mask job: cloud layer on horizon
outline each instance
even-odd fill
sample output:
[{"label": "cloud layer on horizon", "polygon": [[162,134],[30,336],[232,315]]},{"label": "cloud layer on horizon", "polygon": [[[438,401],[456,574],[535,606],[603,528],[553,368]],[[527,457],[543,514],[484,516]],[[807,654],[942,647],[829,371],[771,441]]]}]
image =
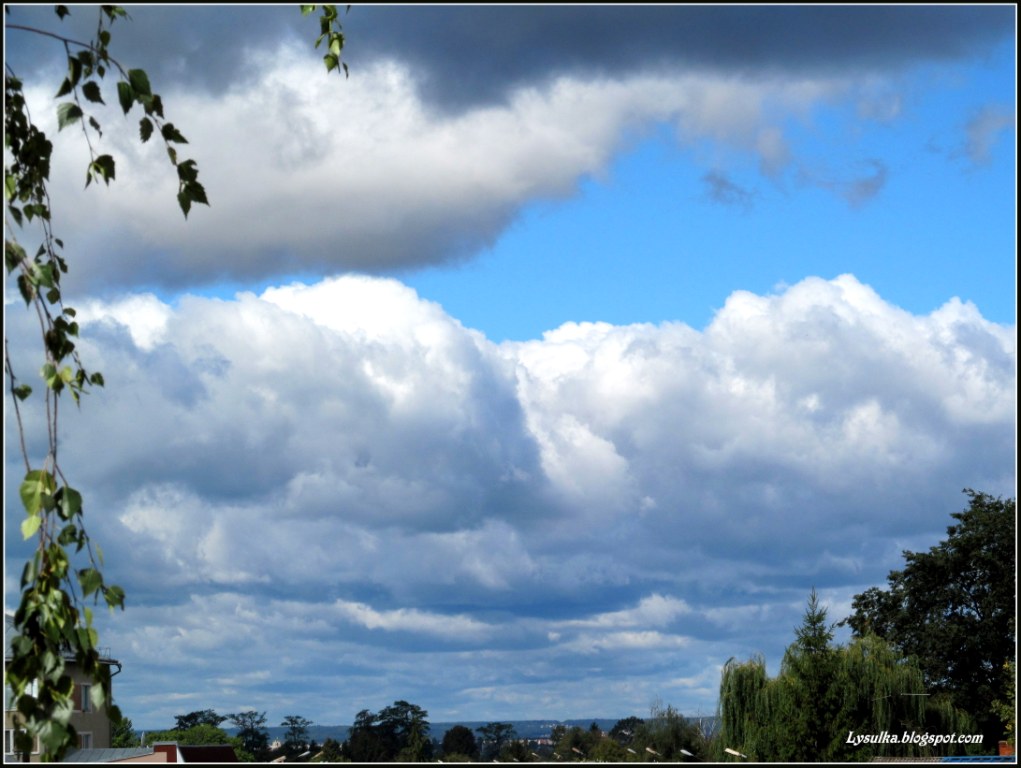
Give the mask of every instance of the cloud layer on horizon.
[{"label": "cloud layer on horizon", "polygon": [[[242,294],[231,300],[185,297],[174,307],[150,297],[82,304],[83,353],[109,384],[64,418],[63,463],[88,498],[92,533],[104,546],[112,580],[126,580],[131,610],[111,620],[104,639],[127,665],[123,689],[139,710],[134,721],[154,725],[188,708],[257,706],[266,698],[349,720],[356,710],[407,697],[449,719],[473,711],[500,718],[525,699],[550,707],[536,716],[589,716],[608,700],[640,714],[657,694],[686,710],[713,706],[718,666],[729,656],[782,649],[812,587],[818,587],[838,619],[857,590],[883,580],[904,549],[926,548],[940,538],[964,486],[1008,495],[1015,485],[1016,329],[985,321],[974,306],[952,300],[928,316],[915,316],[889,304],[849,274],[830,280],[809,278],[772,296],[735,292],[701,333],[681,323],[650,325],[566,324],[535,341],[494,344],[395,280],[351,276]],[[334,678],[343,702],[302,684]],[[25,312],[8,310],[13,329],[29,321]],[[147,690],[164,696],[141,706]],[[25,350],[14,344],[16,368]]]}]

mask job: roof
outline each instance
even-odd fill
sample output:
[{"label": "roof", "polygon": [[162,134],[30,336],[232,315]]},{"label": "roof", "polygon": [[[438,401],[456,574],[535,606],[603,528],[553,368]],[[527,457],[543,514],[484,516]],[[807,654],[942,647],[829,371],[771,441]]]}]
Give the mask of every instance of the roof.
[{"label": "roof", "polygon": [[198,746],[178,744],[178,749],[183,762],[192,763],[228,763],[239,762],[233,748],[229,745],[210,745]]},{"label": "roof", "polygon": [[61,761],[72,763],[110,762],[152,755],[154,751],[152,747],[136,747],[132,748],[81,749],[72,750]]},{"label": "roof", "polygon": [[[154,756],[158,752],[163,753],[159,756],[168,762],[201,763],[233,763],[238,762],[236,754],[230,745],[182,745],[175,742],[160,742],[146,747],[93,749],[77,749],[70,752],[63,758],[62,763],[101,763],[123,761]],[[164,748],[157,750],[157,745]]]},{"label": "roof", "polygon": [[[18,636],[14,623],[14,616],[13,612],[5,611],[4,624],[4,632],[5,662],[12,659],[13,653],[11,645],[15,637]],[[122,666],[120,662],[112,657],[109,648],[99,648],[98,650],[100,663],[120,668]],[[75,662],[75,654],[65,645],[62,650],[65,661]]]}]

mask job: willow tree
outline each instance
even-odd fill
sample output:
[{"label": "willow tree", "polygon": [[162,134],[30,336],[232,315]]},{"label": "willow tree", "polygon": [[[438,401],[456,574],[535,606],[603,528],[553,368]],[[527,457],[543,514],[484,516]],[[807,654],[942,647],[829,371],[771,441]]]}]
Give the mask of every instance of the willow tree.
[{"label": "willow tree", "polygon": [[718,747],[746,747],[753,742],[760,729],[760,725],[756,718],[763,713],[757,707],[759,697],[768,682],[764,658],[760,655],[745,662],[740,662],[731,657],[723,667],[719,700],[721,725],[720,736],[717,742]]},{"label": "willow tree", "polygon": [[961,753],[961,745],[923,745],[904,741],[904,735],[971,733],[975,725],[944,696],[928,694],[919,664],[902,656],[884,640],[872,635],[857,638],[845,646],[834,646],[824,618],[826,614],[813,592],[803,624],[796,630],[797,639],[786,651],[779,675],[769,679],[761,656],[744,663],[729,661],[723,668],[720,693],[721,734],[718,757],[723,758],[727,747],[758,761],[820,761],[867,760],[873,757],[916,756]]},{"label": "willow tree", "polygon": [[[25,413],[21,405],[33,395],[33,387],[15,371],[5,335],[4,366],[25,474],[18,490],[25,514],[20,527],[23,538],[35,542],[35,550],[21,571],[19,604],[14,613],[4,684],[11,692],[16,723],[14,750],[26,756],[38,738],[44,761],[58,761],[78,739],[70,720],[74,687],[66,664],[70,659],[92,680],[91,703],[97,709],[108,708],[114,721],[121,718],[110,700],[110,670],[100,659],[99,638],[88,603],[104,602],[110,609],[124,608],[125,590],[105,580],[101,548],[88,535],[85,523],[86,499],[64,472],[59,459],[60,405],[68,394],[76,405],[91,387],[105,385],[103,374],[88,370],[77,349],[79,326],[74,308],[66,304],[61,282],[74,263],[74,245],[59,236],[60,212],[52,209],[49,189],[53,143],[31,114],[23,85],[12,64],[5,59],[4,86],[5,170],[5,265],[29,311],[37,317],[40,346],[41,408]],[[179,155],[188,140],[165,116],[163,103],[144,70],[126,66],[113,55],[113,24],[129,16],[122,6],[100,5],[95,35],[89,40],[76,40],[54,29],[7,22],[12,6],[5,6],[5,35],[26,35],[42,46],[60,45],[66,58],[66,74],[55,88],[57,131],[79,132],[89,152],[84,185],[114,182],[118,166],[113,155],[103,151],[101,119],[107,98],[118,105],[125,116],[134,111],[140,142],[162,143],[178,183],[176,200],[186,218],[194,203],[209,205],[196,162]],[[326,43],[326,70],[347,69],[339,60],[344,41],[335,5],[324,5],[316,47]],[[58,23],[72,13],[68,6],[56,5]],[[318,7],[310,4],[300,9],[307,16]]]}]

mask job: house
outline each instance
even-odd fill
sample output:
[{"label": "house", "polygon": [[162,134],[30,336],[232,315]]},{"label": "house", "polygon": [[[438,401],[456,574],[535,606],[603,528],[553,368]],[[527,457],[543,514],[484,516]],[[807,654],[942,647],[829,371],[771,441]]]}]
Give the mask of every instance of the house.
[{"label": "house", "polygon": [[[73,711],[70,722],[77,732],[79,749],[108,749],[111,745],[112,724],[108,713],[105,708],[98,710],[92,705],[90,694],[92,681],[78,666],[73,656],[68,653],[65,657],[66,670],[73,682]],[[4,762],[16,760],[14,744],[19,715],[13,705],[13,692],[5,688]],[[5,664],[10,658],[10,641],[14,635],[13,614],[6,612],[4,629],[5,641]],[[100,663],[111,666],[111,677],[121,672],[121,664],[106,652],[101,654]],[[40,760],[40,746],[37,739],[30,757],[32,763]]]}]

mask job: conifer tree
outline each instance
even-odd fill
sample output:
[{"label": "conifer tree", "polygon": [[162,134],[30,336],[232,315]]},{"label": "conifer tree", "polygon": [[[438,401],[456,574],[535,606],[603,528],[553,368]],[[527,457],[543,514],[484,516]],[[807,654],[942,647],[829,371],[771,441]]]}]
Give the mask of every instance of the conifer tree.
[{"label": "conifer tree", "polygon": [[973,732],[974,725],[968,715],[955,708],[947,697],[926,691],[924,676],[916,660],[906,658],[884,640],[873,635],[856,638],[847,646],[833,646],[833,634],[826,622],[826,613],[813,589],[802,624],[795,631],[795,642],[786,649],[779,676],[769,679],[761,655],[741,664],[732,659],[723,668],[720,692],[721,731],[715,758],[724,759],[726,747],[759,761],[867,761],[874,757],[923,756],[965,753],[961,745],[920,746],[915,744],[855,742],[851,734],[896,736],[899,742],[905,732],[944,734]]}]

